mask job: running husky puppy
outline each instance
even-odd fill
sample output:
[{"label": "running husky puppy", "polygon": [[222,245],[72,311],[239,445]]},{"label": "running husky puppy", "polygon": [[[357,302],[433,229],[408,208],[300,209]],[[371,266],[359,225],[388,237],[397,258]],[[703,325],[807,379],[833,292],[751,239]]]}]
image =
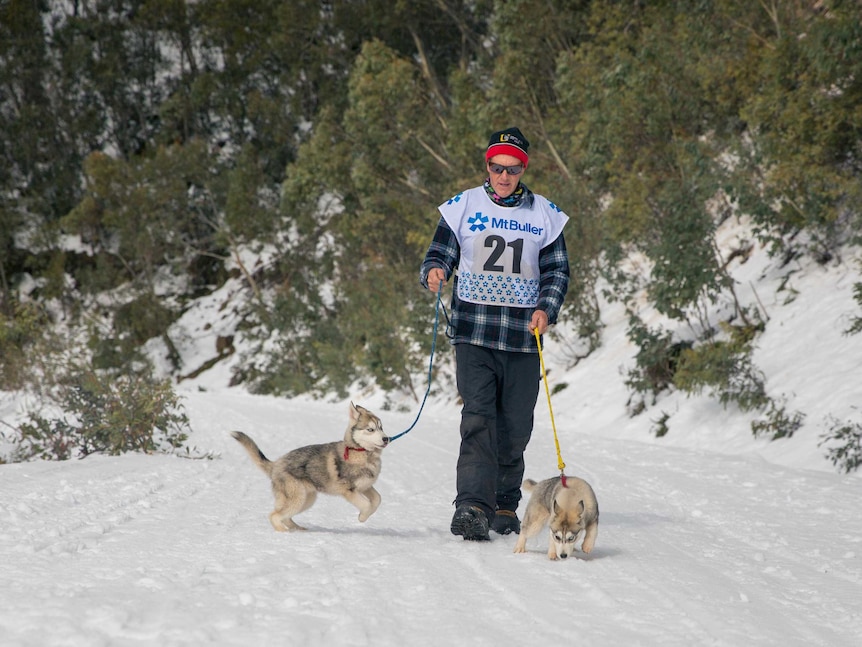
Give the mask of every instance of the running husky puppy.
[{"label": "running husky puppy", "polygon": [[310,508],[315,501],[318,492],[342,496],[360,510],[359,521],[364,522],[377,510],[382,498],[373,486],[381,472],[381,452],[391,440],[384,432],[380,419],[366,409],[351,402],[349,410],[350,420],[343,441],[304,446],[289,452],[275,461],[269,461],[250,437],[239,431],[232,432],[232,436],[245,448],[257,466],[270,477],[275,498],[275,510],[268,516],[275,531],[306,530],[293,521],[292,517]]},{"label": "running husky puppy", "polygon": [[549,525],[550,534],[548,556],[550,560],[564,559],[573,553],[578,538],[583,534],[582,552],[591,553],[598,533],[599,512],[597,500],[591,487],[585,480],[575,477],[566,477],[565,488],[561,477],[555,477],[538,482],[528,479],[524,481],[523,488],[532,493],[527,507],[520,534],[514,550],[515,553],[526,553],[526,541],[537,534],[545,524]]}]

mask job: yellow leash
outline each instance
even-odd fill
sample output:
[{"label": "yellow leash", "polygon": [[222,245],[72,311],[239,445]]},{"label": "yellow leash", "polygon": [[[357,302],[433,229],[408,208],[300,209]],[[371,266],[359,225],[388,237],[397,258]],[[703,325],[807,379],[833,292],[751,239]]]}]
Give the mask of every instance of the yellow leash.
[{"label": "yellow leash", "polygon": [[566,485],[566,478],[564,472],[566,466],[562,458],[551,402],[550,394],[542,351],[540,335],[537,326],[534,330],[537,343],[538,350],[542,372],[548,403],[558,461],[558,468],[561,473],[561,477],[564,488]]}]

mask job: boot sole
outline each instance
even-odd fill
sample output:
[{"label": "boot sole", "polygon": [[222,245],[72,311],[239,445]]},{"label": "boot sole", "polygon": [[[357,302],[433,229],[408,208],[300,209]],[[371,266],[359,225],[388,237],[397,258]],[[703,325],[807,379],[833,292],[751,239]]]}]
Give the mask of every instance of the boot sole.
[{"label": "boot sole", "polygon": [[453,519],[450,528],[452,534],[458,536],[463,536],[463,540],[474,541],[490,541],[490,536],[488,530],[478,518],[465,516]]}]

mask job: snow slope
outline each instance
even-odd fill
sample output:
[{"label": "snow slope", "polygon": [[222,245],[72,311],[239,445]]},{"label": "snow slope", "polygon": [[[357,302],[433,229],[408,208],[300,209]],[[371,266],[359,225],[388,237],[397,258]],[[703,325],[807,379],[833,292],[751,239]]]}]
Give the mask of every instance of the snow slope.
[{"label": "snow slope", "polygon": [[[547,561],[545,533],[528,543],[528,554],[513,555],[515,536],[494,536],[490,543],[469,543],[449,534],[457,442],[457,411],[446,405],[428,405],[415,429],[385,449],[381,509],[363,525],[347,501],[326,496],[301,517],[308,533],[274,533],[267,518],[272,502],[268,482],[226,432],[237,427],[248,431],[271,458],[300,443],[339,439],[347,423],[345,406],[226,393],[189,393],[187,403],[199,443],[222,453],[220,460],[198,461],[162,456],[92,457],[82,461],[4,465],[0,470],[0,553],[4,563],[0,593],[0,634],[3,645],[549,645],[862,645],[862,479],[771,464],[753,455],[729,455],[567,432],[563,446],[570,449],[567,471],[590,480],[599,498],[601,517],[597,547],[591,555],[559,562]],[[540,422],[528,454],[528,476],[542,478],[555,474],[556,457],[549,423]],[[410,426],[411,414],[382,415],[391,434]]]},{"label": "snow slope", "polygon": [[[271,458],[299,445],[340,439],[347,423],[347,402],[253,396],[227,387],[230,359],[180,387],[193,430],[191,445],[218,455],[213,461],[138,455],[0,465],[0,646],[273,645],[409,645],[760,646],[862,646],[862,476],[837,474],[817,445],[830,416],[858,422],[862,335],[844,337],[850,318],[860,314],[852,298],[852,283],[862,280],[857,264],[776,266],[762,251],[734,269],[741,298],[765,311],[770,321],[757,343],[754,362],[765,372],[768,393],[806,416],[803,427],[791,438],[773,442],[751,436],[752,414],[723,408],[711,398],[668,393],[639,417],[628,417],[623,379],[635,352],[625,338],[625,319],[619,307],[605,306],[604,346],[573,368],[568,364],[562,339],[547,336],[545,357],[554,394],[552,404],[567,474],[581,475],[593,485],[602,511],[597,546],[591,555],[554,563],[546,559],[546,535],[529,541],[527,555],[513,555],[515,536],[499,537],[480,545],[450,535],[459,412],[446,370],[448,350],[443,343],[438,359],[442,372],[415,428],[385,450],[379,489],[384,500],[378,512],[362,525],[348,502],[325,496],[299,518],[309,532],[276,534],[266,519],[273,503],[268,482],[228,433],[235,428],[248,432]],[[527,455],[527,476],[540,480],[558,473],[553,431],[543,390]],[[191,310],[181,346],[188,367],[201,366],[214,351],[210,335],[231,333],[228,321],[214,322]],[[389,396],[368,389],[352,397],[380,415],[393,436],[413,423],[419,403],[396,401],[398,412],[384,409]],[[0,394],[0,421],[12,426],[22,415],[22,400],[13,394]],[[658,439],[649,431],[661,413],[669,414],[669,434]]]}]

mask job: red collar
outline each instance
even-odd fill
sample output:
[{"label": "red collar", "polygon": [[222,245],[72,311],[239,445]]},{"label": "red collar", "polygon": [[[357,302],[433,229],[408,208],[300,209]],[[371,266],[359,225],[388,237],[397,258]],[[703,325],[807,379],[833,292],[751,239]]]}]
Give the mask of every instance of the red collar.
[{"label": "red collar", "polygon": [[366,449],[359,447],[355,447],[345,446],[343,457],[345,461],[349,459],[349,451],[351,450],[355,451],[362,452],[366,451]]}]

